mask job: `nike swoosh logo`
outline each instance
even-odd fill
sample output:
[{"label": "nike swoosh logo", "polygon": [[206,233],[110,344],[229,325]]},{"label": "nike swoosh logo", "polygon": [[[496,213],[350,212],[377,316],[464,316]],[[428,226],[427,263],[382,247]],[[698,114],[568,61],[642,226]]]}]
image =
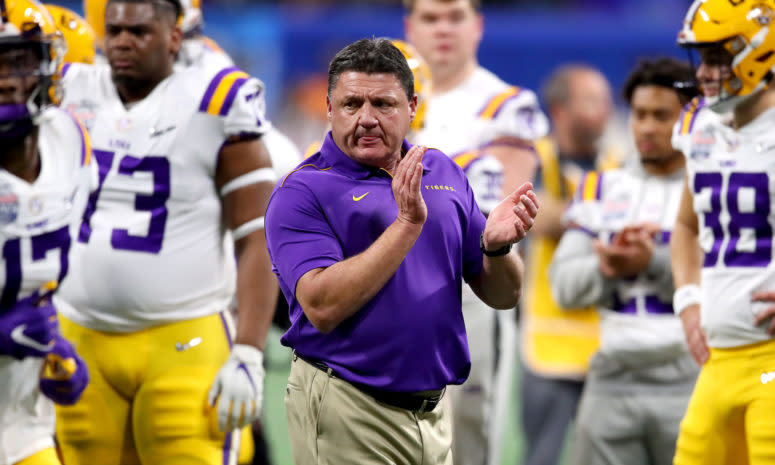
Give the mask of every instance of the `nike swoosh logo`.
[{"label": "nike swoosh logo", "polygon": [[202,342],[202,338],[200,337],[196,337],[184,344],[179,343],[181,342],[176,342],[176,347],[177,351],[181,352],[189,349],[198,345]]},{"label": "nike swoosh logo", "polygon": [[151,138],[157,137],[162,135],[175,129],[175,125],[163,129],[157,130],[156,129],[152,129],[150,135]]},{"label": "nike swoosh logo", "polygon": [[370,193],[368,191],[360,196],[356,197],[355,195],[352,196],[352,200],[357,202],[361,200],[367,195]]},{"label": "nike swoosh logo", "polygon": [[32,348],[42,352],[46,352],[50,351],[53,347],[54,343],[53,341],[46,345],[42,344],[35,340],[30,338],[24,334],[27,325],[23,324],[16,327],[11,333],[11,339],[18,344],[24,346]]}]

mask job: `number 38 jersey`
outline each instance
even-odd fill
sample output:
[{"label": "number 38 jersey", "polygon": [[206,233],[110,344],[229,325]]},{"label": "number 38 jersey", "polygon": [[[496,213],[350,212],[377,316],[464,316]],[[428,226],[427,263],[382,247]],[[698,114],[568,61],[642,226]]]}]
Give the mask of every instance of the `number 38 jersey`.
[{"label": "number 38 jersey", "polygon": [[[40,158],[40,171],[37,179],[30,184],[4,170],[0,170],[0,250],[2,257],[0,264],[0,313],[12,306],[17,300],[29,297],[50,281],[61,281],[70,268],[69,252],[77,237],[82,216],[96,172],[92,171],[88,135],[82,125],[69,114],[57,108],[45,110],[39,122],[38,146]],[[0,465],[11,465],[43,448],[53,446],[54,420],[53,404],[39,392],[38,385],[43,359],[30,357],[18,361],[10,357],[0,355]]]},{"label": "number 38 jersey", "polygon": [[163,81],[144,99],[126,108],[121,101],[111,79],[109,67],[72,64],[64,73],[65,96],[63,105],[81,117],[91,133],[95,160],[99,167],[99,187],[91,196],[75,248],[71,274],[62,289],[62,296],[73,306],[62,309],[64,316],[83,326],[102,331],[130,332],[161,324],[204,316],[226,309],[234,292],[236,268],[231,240],[223,225],[220,199],[214,181],[219,151],[226,140],[233,136],[263,134],[269,123],[264,120],[263,84],[236,68],[216,69],[191,68],[177,71]]},{"label": "number 38 jersey", "polygon": [[723,122],[721,117],[702,107],[702,101],[695,101],[689,105],[674,129],[673,145],[684,153],[687,159],[688,185],[693,197],[693,205],[698,219],[699,242],[704,254],[701,278],[702,299],[701,304],[701,319],[711,347],[731,347],[749,344],[770,339],[765,326],[754,326],[754,317],[773,303],[752,302],[752,294],[761,291],[775,291],[775,270],[773,243],[775,222],[775,137],[772,128],[775,123],[775,109],[770,109],[739,130],[734,130]]}]

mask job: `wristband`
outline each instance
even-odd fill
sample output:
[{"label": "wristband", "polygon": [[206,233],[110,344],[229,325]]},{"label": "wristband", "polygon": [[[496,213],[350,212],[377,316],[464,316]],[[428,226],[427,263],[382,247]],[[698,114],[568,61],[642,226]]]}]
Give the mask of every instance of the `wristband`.
[{"label": "wristband", "polygon": [[480,236],[480,248],[484,255],[491,257],[495,257],[507,255],[510,252],[512,245],[508,244],[494,251],[490,251],[486,250],[483,239],[483,232]]},{"label": "wristband", "polygon": [[701,291],[699,285],[695,284],[687,284],[676,289],[673,298],[673,307],[675,315],[680,316],[685,309],[693,305],[701,303]]}]

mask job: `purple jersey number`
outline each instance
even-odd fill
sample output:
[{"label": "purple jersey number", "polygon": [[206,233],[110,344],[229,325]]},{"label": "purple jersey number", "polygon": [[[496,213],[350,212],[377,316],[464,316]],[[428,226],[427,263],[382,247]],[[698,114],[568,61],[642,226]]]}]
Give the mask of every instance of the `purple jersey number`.
[{"label": "purple jersey number", "polygon": [[[728,267],[764,267],[770,265],[772,254],[772,240],[773,230],[769,222],[770,202],[769,176],[765,173],[744,173],[736,172],[730,174],[729,185],[725,198],[730,217],[728,229],[729,239],[723,253],[723,263]],[[704,226],[710,229],[713,235],[713,243],[710,251],[705,253],[704,267],[711,267],[716,265],[721,254],[721,248],[724,241],[724,233],[719,216],[721,212],[721,194],[723,179],[721,173],[696,173],[694,180],[694,193],[698,194],[705,189],[711,189],[710,210],[702,212]],[[737,247],[743,229],[753,230],[755,247],[751,252],[740,252]],[[742,212],[738,201],[741,189],[753,190],[754,204],[752,212]]]},{"label": "purple jersey number", "polygon": [[[114,249],[158,254],[162,248],[165,228],[168,215],[166,203],[170,195],[170,166],[168,158],[156,156],[149,156],[138,158],[131,155],[127,155],[120,159],[117,175],[131,176],[138,172],[148,172],[152,174],[153,182],[153,192],[149,194],[136,194],[134,206],[135,211],[150,212],[151,216],[148,232],[145,236],[136,236],[131,234],[125,229],[113,229],[111,236],[111,244]],[[99,150],[94,150],[95,158],[99,166],[99,187],[91,194],[84,216],[79,237],[79,242],[87,243],[91,235],[91,218],[96,210],[97,202],[104,183],[115,159],[115,153]]]},{"label": "purple jersey number", "polygon": [[[2,257],[5,263],[5,281],[0,299],[0,309],[7,309],[16,303],[21,286],[22,280],[21,244],[21,238],[15,238],[6,241],[2,249]],[[69,264],[68,259],[68,254],[71,244],[71,240],[68,226],[64,226],[59,229],[42,234],[31,238],[32,260],[37,261],[44,260],[49,251],[59,249],[60,253],[60,267],[56,282],[61,283],[67,273]]]}]

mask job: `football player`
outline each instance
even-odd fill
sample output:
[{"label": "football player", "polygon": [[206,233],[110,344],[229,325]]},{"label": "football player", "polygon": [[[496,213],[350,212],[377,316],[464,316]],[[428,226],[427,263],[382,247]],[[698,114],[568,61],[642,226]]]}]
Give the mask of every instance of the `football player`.
[{"label": "football player", "polygon": [[[702,62],[695,72],[705,99],[693,103],[675,126],[673,144],[685,154],[688,172],[671,244],[675,286],[674,311],[680,315],[690,351],[702,368],[680,429],[674,465],[739,465],[772,463],[775,452],[775,430],[772,426],[772,413],[775,408],[774,372],[775,344],[772,339],[775,328],[775,268],[773,264],[773,229],[775,225],[775,140],[772,129],[775,119],[775,89],[771,86],[775,64],[775,2],[769,1],[696,0],[689,8],[677,43],[698,53]],[[727,125],[724,117],[707,117],[708,110],[722,114],[729,112],[732,120]]]},{"label": "football player", "polygon": [[[432,77],[432,91],[425,114],[424,126],[413,139],[413,143],[435,147],[448,154],[462,156],[457,160],[469,175],[476,173],[476,177],[469,178],[478,202],[486,198],[501,199],[504,192],[511,192],[524,182],[532,180],[538,162],[531,142],[547,133],[548,123],[532,91],[509,85],[478,64],[476,54],[483,31],[483,18],[479,10],[481,2],[477,0],[405,0],[405,32],[408,40],[428,62]],[[453,444],[454,462],[463,465],[499,462],[500,439],[505,416],[494,413],[503,411],[510,389],[514,360],[516,331],[513,312],[494,312],[477,298],[467,285],[463,288],[463,312],[466,324],[472,368],[465,385],[448,390],[452,403],[454,440]]]},{"label": "football player", "polygon": [[622,169],[587,173],[563,219],[571,226],[563,235],[552,260],[550,275],[552,292],[560,306],[571,309],[596,306],[601,315],[601,344],[591,361],[576,420],[571,462],[580,465],[627,465],[669,464],[673,457],[679,425],[685,411],[698,370],[688,351],[679,319],[673,314],[671,302],[673,291],[668,242],[681,197],[685,159],[671,144],[672,129],[684,106],[695,94],[693,71],[688,64],[667,58],[642,61],[628,77],[623,96],[630,106],[630,125],[640,161]]},{"label": "football player", "polygon": [[[233,459],[239,443],[238,429],[259,418],[263,383],[262,351],[277,296],[276,282],[271,272],[263,232],[263,214],[276,176],[261,137],[269,125],[264,116],[264,89],[261,82],[232,67],[219,70],[196,68],[173,70],[183,35],[177,24],[183,9],[177,0],[109,0],[106,5],[104,50],[109,66],[70,65],[64,69],[65,105],[82,116],[93,137],[95,161],[99,167],[99,186],[90,198],[72,260],[73,276],[63,284],[62,330],[72,340],[95,375],[79,404],[58,410],[57,435],[66,462],[85,463],[221,464]],[[240,324],[233,333],[228,307],[236,288]]]},{"label": "football player", "polygon": [[54,465],[60,463],[54,450],[54,403],[69,404],[76,402],[89,380],[88,369],[68,341],[59,333],[53,291],[68,272],[71,246],[76,240],[92,179],[91,152],[88,134],[74,117],[56,107],[61,94],[58,71],[64,49],[53,20],[43,6],[31,0],[0,0],[0,169],[0,244],[3,270],[0,274],[0,380],[0,465],[27,464]]}]

